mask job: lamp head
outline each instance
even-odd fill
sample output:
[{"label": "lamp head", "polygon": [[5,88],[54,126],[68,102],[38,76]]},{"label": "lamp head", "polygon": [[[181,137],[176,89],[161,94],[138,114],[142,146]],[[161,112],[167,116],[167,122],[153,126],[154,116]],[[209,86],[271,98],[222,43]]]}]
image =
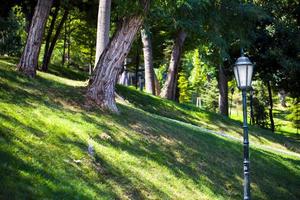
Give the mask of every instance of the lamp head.
[{"label": "lamp head", "polygon": [[242,56],[238,58],[234,65],[234,69],[235,79],[236,79],[238,88],[242,90],[251,88],[252,79],[253,71],[254,66],[253,65],[249,58],[243,55]]}]

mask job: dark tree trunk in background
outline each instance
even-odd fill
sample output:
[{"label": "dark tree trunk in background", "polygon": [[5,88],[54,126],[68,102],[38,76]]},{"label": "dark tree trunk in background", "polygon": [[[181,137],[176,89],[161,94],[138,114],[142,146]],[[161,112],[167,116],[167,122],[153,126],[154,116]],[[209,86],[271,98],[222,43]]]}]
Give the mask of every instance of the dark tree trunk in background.
[{"label": "dark tree trunk in background", "polygon": [[[86,95],[86,104],[89,105],[95,104],[104,110],[110,111],[114,113],[119,113],[115,100],[115,84],[121,70],[123,66],[122,65],[124,61],[130,50],[133,41],[137,33],[142,25],[144,17],[141,15],[136,15],[127,18],[123,20],[121,25],[116,32],[116,33],[106,48],[101,55],[91,78],[89,84]],[[146,2],[148,6],[149,1],[146,1]]]},{"label": "dark tree trunk in background", "polygon": [[66,50],[67,36],[67,25],[65,22],[64,27],[64,33],[63,46],[63,50],[62,61],[62,65],[66,64],[65,63]]},{"label": "dark tree trunk in background", "polygon": [[70,56],[71,52],[71,35],[70,37],[71,31],[70,32],[71,26],[71,24],[70,26],[71,20],[69,19],[67,23],[67,38],[66,43],[67,55],[66,53],[65,61],[67,62],[67,66],[71,65],[70,64],[71,56],[70,58],[71,54]]},{"label": "dark tree trunk in background", "polygon": [[38,0],[32,20],[26,44],[24,49],[20,60],[18,66],[17,64],[17,69],[24,74],[30,77],[35,77],[36,73],[36,69],[38,64],[38,58],[42,42],[43,35],[45,27],[46,22],[48,18],[52,3],[52,0]]},{"label": "dark tree trunk in background", "polygon": [[[57,4],[54,11],[52,15],[52,17],[51,21],[50,26],[47,33],[45,45],[43,60],[43,63],[44,63],[44,60],[46,59],[47,53],[49,49],[52,33],[54,29],[58,13],[60,8],[59,4]],[[42,71],[46,71],[43,68],[44,68],[44,64],[42,66],[42,70]]]},{"label": "dark tree trunk in background", "polygon": [[135,78],[136,76],[135,84],[136,90],[138,87],[138,80],[139,82],[138,75],[140,63],[140,47],[139,42],[137,46],[136,52],[135,65],[136,63],[135,68]]},{"label": "dark tree trunk in background", "polygon": [[25,30],[28,34],[29,32],[32,20],[33,17],[36,4],[36,2],[34,1],[26,1],[26,3],[24,2],[25,4],[28,3],[29,5],[22,6],[22,10],[25,16],[26,21]]},{"label": "dark tree trunk in background", "polygon": [[145,73],[145,88],[146,92],[154,95],[155,93],[154,73],[153,65],[153,61],[152,48],[151,39],[149,33],[146,29],[142,29],[141,31],[141,35],[143,46],[144,63]]},{"label": "dark tree trunk in background", "polygon": [[274,132],[275,130],[275,126],[273,116],[273,101],[272,97],[271,82],[269,81],[267,81],[268,92],[269,100],[269,111],[270,125],[271,131]]},{"label": "dark tree trunk in background", "polygon": [[56,32],[52,39],[50,47],[49,46],[48,50],[44,56],[42,67],[42,71],[46,71],[48,70],[48,66],[50,62],[53,51],[56,43],[58,39],[62,28],[68,16],[68,12],[69,13],[67,9],[65,9],[61,20],[56,30]]},{"label": "dark tree trunk in background", "polygon": [[218,74],[218,79],[219,97],[219,109],[221,114],[227,116],[228,116],[228,80],[225,73],[224,68],[224,67],[220,65],[219,67]]},{"label": "dark tree trunk in background", "polygon": [[111,9],[111,0],[99,0],[98,16],[97,25],[97,34],[96,49],[95,62],[94,69],[96,66],[100,56],[108,44],[109,42],[110,21]]},{"label": "dark tree trunk in background", "polygon": [[250,91],[250,123],[251,125],[255,124],[254,114],[253,101],[254,92],[252,88]]},{"label": "dark tree trunk in background", "polygon": [[182,51],[183,45],[187,35],[183,30],[180,30],[177,34],[175,42],[172,50],[170,63],[169,66],[166,80],[163,87],[161,92],[160,95],[163,99],[164,98],[172,100],[175,100],[176,80],[178,68],[180,62]]}]

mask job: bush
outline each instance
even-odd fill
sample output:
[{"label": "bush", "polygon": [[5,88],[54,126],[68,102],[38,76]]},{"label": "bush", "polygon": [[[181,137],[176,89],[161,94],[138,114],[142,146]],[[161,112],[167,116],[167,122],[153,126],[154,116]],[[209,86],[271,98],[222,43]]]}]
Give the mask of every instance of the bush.
[{"label": "bush", "polygon": [[6,19],[1,17],[0,18],[0,55],[20,56],[22,45],[23,47],[22,40],[26,37],[24,37],[26,34],[24,28],[25,30],[25,20],[21,11],[19,7],[13,7],[9,14],[9,15]]}]

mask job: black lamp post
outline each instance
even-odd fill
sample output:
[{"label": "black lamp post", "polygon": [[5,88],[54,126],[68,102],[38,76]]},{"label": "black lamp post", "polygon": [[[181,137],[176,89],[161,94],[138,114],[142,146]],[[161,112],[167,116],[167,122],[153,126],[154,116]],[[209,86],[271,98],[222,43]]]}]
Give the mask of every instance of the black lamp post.
[{"label": "black lamp post", "polygon": [[242,53],[241,57],[239,57],[235,63],[234,68],[234,72],[237,83],[238,89],[242,90],[243,110],[243,127],[244,133],[243,140],[244,158],[243,162],[244,178],[244,200],[250,200],[251,196],[250,195],[250,177],[249,179],[250,170],[249,165],[250,167],[249,154],[249,143],[248,134],[247,115],[247,111],[246,96],[247,90],[251,88],[252,77],[253,71],[253,65],[249,59],[249,58],[244,56],[242,51]]}]

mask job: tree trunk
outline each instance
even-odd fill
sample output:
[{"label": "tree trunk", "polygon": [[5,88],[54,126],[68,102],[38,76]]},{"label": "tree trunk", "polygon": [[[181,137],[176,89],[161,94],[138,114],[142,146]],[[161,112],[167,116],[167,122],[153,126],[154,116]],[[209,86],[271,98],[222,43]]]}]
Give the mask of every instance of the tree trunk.
[{"label": "tree trunk", "polygon": [[62,62],[63,67],[65,63],[66,48],[67,36],[67,25],[65,22],[64,27],[64,36],[63,49]]},{"label": "tree trunk", "polygon": [[141,35],[143,46],[144,61],[145,75],[145,88],[146,92],[154,95],[155,93],[154,73],[153,64],[153,59],[152,48],[151,39],[148,31],[145,28],[141,30]]},{"label": "tree trunk", "polygon": [[176,76],[181,57],[183,45],[187,35],[183,30],[180,30],[177,35],[176,40],[174,44],[173,49],[171,55],[170,65],[169,66],[166,80],[161,92],[160,95],[162,98],[166,98],[172,100],[176,99],[175,98],[175,94]]},{"label": "tree trunk", "polygon": [[70,59],[71,54],[70,56],[71,52],[71,35],[70,37],[71,31],[70,32],[71,26],[71,19],[69,18],[67,25],[68,25],[67,28],[67,37],[66,44],[67,52],[65,60],[67,63],[68,68],[70,66],[70,62],[71,58]]},{"label": "tree trunk", "polygon": [[[45,59],[46,59],[47,53],[49,49],[52,33],[54,29],[56,20],[57,18],[57,17],[60,7],[58,3],[57,6],[56,6],[53,14],[52,17],[51,21],[50,26],[47,33],[45,46],[43,60],[43,64]],[[42,65],[42,71],[44,71],[43,69],[44,65]]]},{"label": "tree trunk", "polygon": [[271,131],[274,132],[275,130],[275,126],[273,116],[273,101],[272,96],[271,85],[270,81],[267,81],[268,92],[269,96],[269,111],[270,125]]},{"label": "tree trunk", "polygon": [[218,79],[219,97],[219,109],[221,114],[227,116],[228,116],[228,82],[224,69],[224,67],[220,65],[219,67],[218,74]]},{"label": "tree trunk", "polygon": [[55,34],[51,42],[51,44],[48,50],[44,56],[42,67],[42,71],[46,71],[48,70],[48,66],[50,62],[51,58],[54,48],[59,36],[64,23],[65,23],[66,20],[69,12],[67,11],[69,10],[65,9],[61,20],[58,26]]},{"label": "tree trunk", "polygon": [[133,41],[136,35],[143,22],[143,15],[136,15],[124,19],[121,25],[112,39],[101,55],[91,78],[89,84],[86,95],[86,104],[88,105],[95,104],[104,110],[110,111],[114,113],[118,113],[118,109],[116,105],[115,98],[115,84],[120,72],[122,69],[122,65],[125,59],[128,54],[131,47]]},{"label": "tree trunk", "polygon": [[139,85],[138,86],[139,82],[139,78],[138,75],[140,64],[140,48],[141,46],[139,42],[137,40],[137,45],[135,59],[135,85],[136,89],[137,89]]},{"label": "tree trunk", "polygon": [[38,0],[32,20],[29,33],[27,39],[27,41],[17,68],[20,71],[24,74],[30,77],[35,77],[36,73],[36,69],[38,64],[38,58],[41,46],[44,31],[46,22],[48,18],[52,3],[52,0]]},{"label": "tree trunk", "polygon": [[111,7],[111,0],[99,0],[98,16],[97,29],[97,36],[96,49],[95,62],[94,69],[96,66],[100,56],[108,44],[109,42],[110,19]]}]

